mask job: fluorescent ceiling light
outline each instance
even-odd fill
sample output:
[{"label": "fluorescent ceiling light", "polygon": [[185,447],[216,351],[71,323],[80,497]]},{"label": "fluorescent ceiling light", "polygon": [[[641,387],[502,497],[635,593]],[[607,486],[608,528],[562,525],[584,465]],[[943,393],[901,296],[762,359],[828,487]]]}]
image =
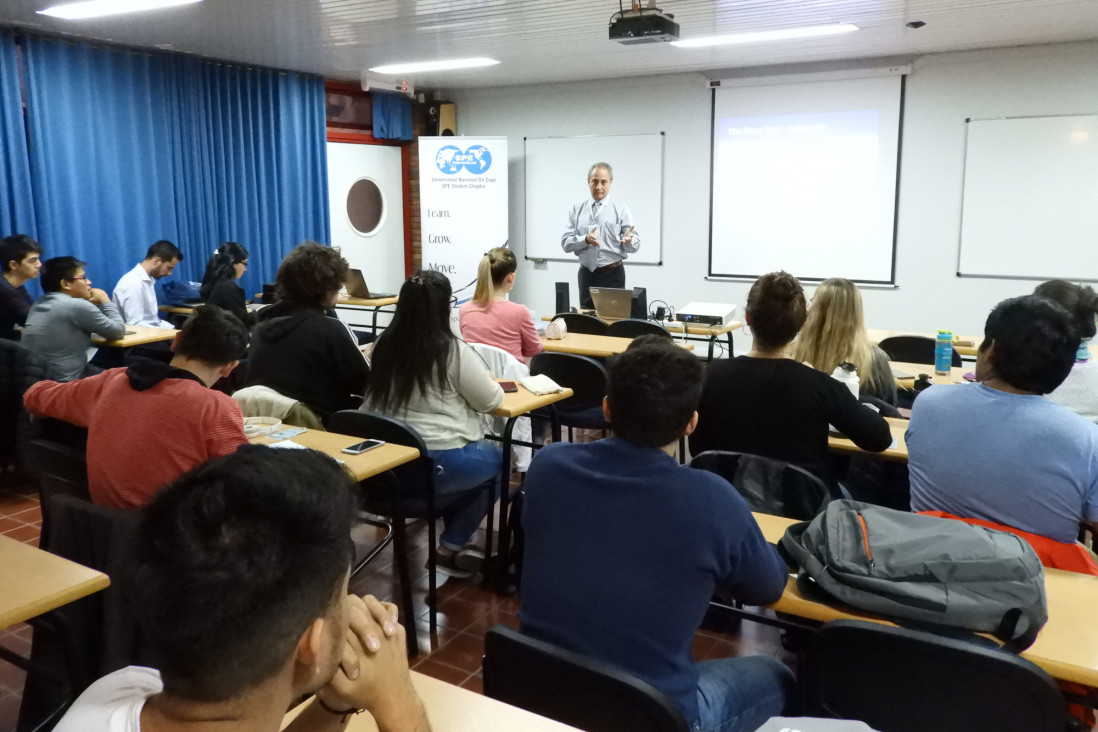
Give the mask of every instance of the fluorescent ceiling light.
[{"label": "fluorescent ceiling light", "polygon": [[411,74],[420,72],[441,71],[489,66],[501,63],[497,60],[481,57],[477,58],[395,64],[369,68],[369,71],[382,74]]},{"label": "fluorescent ceiling light", "polygon": [[36,11],[40,14],[71,20],[92,18],[141,11],[157,9],[199,2],[202,0],[86,0],[84,1],[52,6],[44,10]]},{"label": "fluorescent ceiling light", "polygon": [[694,48],[723,45],[732,45],[778,41],[824,36],[837,35],[859,30],[858,26],[851,24],[828,24],[830,25],[812,26],[703,37],[676,41],[672,41],[670,45],[682,48]]}]

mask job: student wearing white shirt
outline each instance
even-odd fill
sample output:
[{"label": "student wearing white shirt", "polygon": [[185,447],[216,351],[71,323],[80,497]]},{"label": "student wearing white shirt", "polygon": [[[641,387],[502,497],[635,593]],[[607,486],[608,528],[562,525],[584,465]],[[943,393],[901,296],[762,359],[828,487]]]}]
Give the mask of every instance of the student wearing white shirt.
[{"label": "student wearing white shirt", "polygon": [[167,328],[173,328],[173,324],[160,319],[154,287],[155,280],[171,275],[177,264],[184,258],[182,253],[171,241],[161,240],[152,245],[148,250],[145,258],[119,280],[113,292],[113,301],[119,308],[126,324]]}]

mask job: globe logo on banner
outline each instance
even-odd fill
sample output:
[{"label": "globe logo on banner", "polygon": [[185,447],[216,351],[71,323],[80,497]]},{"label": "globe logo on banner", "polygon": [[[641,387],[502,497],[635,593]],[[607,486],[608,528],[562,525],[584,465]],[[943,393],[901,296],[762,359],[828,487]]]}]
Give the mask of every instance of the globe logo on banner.
[{"label": "globe logo on banner", "polygon": [[447,145],[440,149],[436,155],[436,165],[441,172],[448,175],[454,175],[464,170],[473,174],[481,174],[488,171],[492,163],[492,156],[488,149],[480,145],[471,146],[463,152],[457,146]]}]

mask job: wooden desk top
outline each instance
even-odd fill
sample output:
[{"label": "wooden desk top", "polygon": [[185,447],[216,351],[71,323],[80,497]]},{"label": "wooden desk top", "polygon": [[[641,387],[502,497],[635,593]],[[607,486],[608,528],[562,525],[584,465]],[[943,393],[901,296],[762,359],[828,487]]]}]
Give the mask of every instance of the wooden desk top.
[{"label": "wooden desk top", "polygon": [[108,587],[111,581],[107,575],[7,537],[0,535],[0,629],[37,616]]},{"label": "wooden desk top", "polygon": [[190,315],[194,313],[195,308],[190,306],[164,305],[158,305],[158,310],[161,312],[184,315]]},{"label": "wooden desk top", "polygon": [[[744,323],[740,321],[733,321],[722,326],[694,325],[686,325],[686,332],[691,335],[709,336],[713,337],[723,335],[743,327]],[[652,321],[658,322],[671,332],[681,333],[685,324],[677,321]],[[620,319],[614,318],[598,317],[606,323],[614,322]],[[541,321],[551,322],[555,316],[543,316]]]},{"label": "wooden desk top", "polygon": [[[937,333],[904,331],[900,330],[872,329],[867,328],[866,333],[871,342],[877,344],[883,339],[895,336],[911,335],[936,338]],[[975,356],[983,337],[967,336],[954,334],[954,347],[961,356]]]},{"label": "wooden desk top", "polygon": [[[414,686],[423,702],[432,728],[438,732],[579,732],[574,728],[417,672],[412,670],[411,675]],[[352,716],[346,728],[350,732],[377,732],[377,725],[368,713]],[[286,715],[283,721],[284,727],[306,706],[302,705]]]},{"label": "wooden desk top", "polygon": [[905,436],[909,421],[905,419],[884,417],[889,424],[891,432],[895,445],[880,453],[867,452],[860,449],[848,438],[829,435],[828,442],[831,449],[841,452],[854,453],[867,457],[877,457],[884,459],[905,462],[909,459]]},{"label": "wooden desk top", "polygon": [[337,299],[336,306],[343,306],[372,307],[381,307],[398,303],[398,297],[378,298],[372,299],[349,297],[342,296]]},{"label": "wooden desk top", "polygon": [[[1034,644],[1021,655],[1039,666],[1055,678],[1098,687],[1098,625],[1093,618],[1094,607],[1098,607],[1098,577],[1046,568],[1044,572],[1049,618]],[[775,610],[819,621],[852,618],[888,623],[880,617],[846,611],[803,598],[791,577],[782,598],[770,607]],[[793,520],[779,517],[753,513],[768,542],[776,543]]]},{"label": "wooden desk top", "polygon": [[[122,339],[107,341],[98,336],[92,336],[93,345],[98,346],[124,348],[158,342],[172,340],[180,331],[175,329],[133,325],[126,325],[127,334]],[[132,335],[128,331],[133,331]]]},{"label": "wooden desk top", "polygon": [[[415,448],[389,443],[357,455],[341,453],[342,448],[361,442],[363,438],[315,430],[309,430],[292,438],[291,441],[322,452],[337,460],[342,461],[357,482],[416,459],[421,454]],[[269,444],[281,441],[267,436],[259,436],[249,440],[253,444]]]},{"label": "wooden desk top", "polygon": [[505,393],[503,402],[500,407],[490,414],[509,418],[519,416],[539,408],[562,400],[571,397],[574,393],[572,389],[566,388],[561,392],[542,395],[535,395],[520,384],[518,384],[518,392]]},{"label": "wooden desk top", "polygon": [[932,383],[946,385],[958,383],[970,383],[963,378],[965,374],[973,371],[973,366],[952,367],[950,373],[945,375],[936,375],[933,365],[904,362],[889,362],[893,370],[910,374],[912,378],[905,378],[895,377],[898,385],[908,388],[912,387],[919,374],[926,374],[930,376]]},{"label": "wooden desk top", "polygon": [[[567,333],[563,339],[548,340],[543,335],[541,339],[544,351],[553,352],[569,353],[597,358],[604,358],[624,352],[632,342],[633,338],[627,338],[577,333]],[[679,346],[692,351],[695,347],[690,343],[685,344],[675,341]]]}]

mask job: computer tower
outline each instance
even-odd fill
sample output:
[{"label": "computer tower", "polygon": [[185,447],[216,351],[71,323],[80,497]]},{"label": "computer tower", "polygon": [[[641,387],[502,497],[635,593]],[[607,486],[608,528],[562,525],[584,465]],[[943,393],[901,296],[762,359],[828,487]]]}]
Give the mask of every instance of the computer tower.
[{"label": "computer tower", "polygon": [[647,297],[645,288],[641,287],[633,287],[632,293],[631,318],[638,319],[647,320],[649,314]]},{"label": "computer tower", "polygon": [[556,307],[555,314],[570,312],[570,306],[569,283],[565,282],[555,282],[556,290]]}]

